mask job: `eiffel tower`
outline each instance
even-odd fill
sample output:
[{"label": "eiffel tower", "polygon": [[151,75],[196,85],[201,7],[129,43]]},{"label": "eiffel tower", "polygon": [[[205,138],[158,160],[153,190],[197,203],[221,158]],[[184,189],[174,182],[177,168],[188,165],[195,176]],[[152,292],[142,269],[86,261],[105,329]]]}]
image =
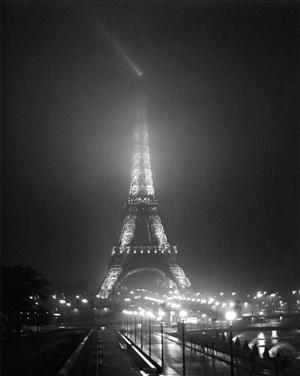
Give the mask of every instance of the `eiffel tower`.
[{"label": "eiffel tower", "polygon": [[[113,247],[111,255],[109,268],[101,285],[99,294],[101,298],[106,299],[110,297],[117,285],[130,275],[145,270],[155,271],[174,282],[178,289],[186,289],[192,285],[177,261],[178,250],[176,245],[170,245],[167,239],[161,219],[159,209],[159,203],[155,196],[150,159],[148,129],[146,118],[146,109],[145,98],[142,96],[138,103],[134,137],[134,148],[132,161],[131,178],[128,200],[125,205],[127,214],[125,218],[118,245]],[[147,245],[133,245],[137,229],[138,224],[146,230],[147,236]]]}]

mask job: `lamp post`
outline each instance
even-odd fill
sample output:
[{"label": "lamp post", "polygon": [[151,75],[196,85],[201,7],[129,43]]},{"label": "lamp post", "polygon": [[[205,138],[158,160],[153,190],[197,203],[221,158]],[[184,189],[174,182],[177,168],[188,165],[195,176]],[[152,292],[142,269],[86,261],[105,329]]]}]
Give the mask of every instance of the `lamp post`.
[{"label": "lamp post", "polygon": [[149,355],[151,358],[151,317],[149,316],[148,326],[149,338]]},{"label": "lamp post", "polygon": [[160,323],[161,339],[161,367],[163,371],[164,368],[164,337],[163,326],[163,322],[162,319]]},{"label": "lamp post", "polygon": [[230,333],[229,337],[230,345],[230,375],[233,376],[234,376],[234,365],[233,352],[233,348],[232,329],[232,323],[233,321],[236,317],[236,312],[232,311],[228,311],[225,315],[226,320],[230,321],[229,322],[229,327]]},{"label": "lamp post", "polygon": [[147,311],[148,321],[148,333],[149,349],[149,357],[151,357],[151,344],[152,346],[151,339],[151,325],[152,327],[151,319],[155,317],[154,316],[152,312],[151,311]]},{"label": "lamp post", "polygon": [[157,320],[160,321],[160,325],[161,343],[161,365],[162,371],[164,368],[164,339],[163,326],[163,322],[162,320],[165,315],[165,312],[163,310],[159,309],[158,314]]},{"label": "lamp post", "polygon": [[137,333],[137,323],[136,318],[137,312],[134,312],[134,342],[136,345]]},{"label": "lamp post", "polygon": [[129,318],[130,312],[126,310],[123,310],[123,314],[125,315],[126,321],[123,321],[122,327],[126,333],[127,337],[128,335],[129,329],[128,331],[129,325]]},{"label": "lamp post", "polygon": [[141,348],[143,351],[143,312],[140,312],[140,326],[141,324],[140,339]]},{"label": "lamp post", "polygon": [[263,326],[263,312],[261,311],[259,312],[260,324],[261,329]]},{"label": "lamp post", "polygon": [[205,325],[206,315],[204,312],[202,315],[202,318],[203,330],[205,329]]},{"label": "lamp post", "polygon": [[186,374],[186,366],[185,349],[185,320],[184,322],[186,315],[187,317],[187,312],[185,311],[181,311],[180,310],[179,315],[181,319],[182,327],[182,376],[185,376]]}]

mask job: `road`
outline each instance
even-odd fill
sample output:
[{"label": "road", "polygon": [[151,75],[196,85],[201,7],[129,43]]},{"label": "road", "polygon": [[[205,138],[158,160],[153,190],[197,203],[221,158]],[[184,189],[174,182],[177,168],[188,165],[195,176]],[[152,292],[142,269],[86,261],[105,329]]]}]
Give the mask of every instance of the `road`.
[{"label": "road", "polygon": [[[186,376],[230,376],[230,366],[223,362],[201,354],[197,352],[192,352],[190,348],[186,348]],[[172,337],[166,335],[164,338],[164,370],[163,375],[168,376],[179,376],[183,375],[182,358],[182,346]],[[161,337],[159,333],[154,333],[151,338],[152,343],[151,348],[152,359],[161,365]],[[250,373],[238,367],[235,371],[235,376],[245,376]],[[148,337],[145,336],[143,346],[143,350],[148,354],[149,352]],[[140,346],[140,337],[137,335],[137,345]]]}]

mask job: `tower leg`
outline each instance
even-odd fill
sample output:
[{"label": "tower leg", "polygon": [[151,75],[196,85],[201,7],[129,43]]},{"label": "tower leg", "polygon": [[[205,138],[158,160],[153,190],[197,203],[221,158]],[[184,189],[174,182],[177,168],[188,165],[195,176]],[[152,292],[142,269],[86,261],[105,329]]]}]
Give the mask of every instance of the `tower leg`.
[{"label": "tower leg", "polygon": [[121,274],[122,274],[123,268],[122,266],[112,266],[108,271],[102,284],[100,290],[99,294],[101,299],[107,299],[113,290],[117,283]]},{"label": "tower leg", "polygon": [[182,268],[178,265],[171,265],[169,267],[171,274],[176,282],[177,286],[180,288],[187,288],[191,287],[191,284],[189,280],[185,274]]}]

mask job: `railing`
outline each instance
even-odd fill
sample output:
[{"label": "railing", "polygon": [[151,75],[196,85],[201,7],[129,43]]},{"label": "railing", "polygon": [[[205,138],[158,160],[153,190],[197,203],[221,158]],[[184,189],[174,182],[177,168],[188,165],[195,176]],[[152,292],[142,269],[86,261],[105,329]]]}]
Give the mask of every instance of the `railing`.
[{"label": "railing", "polygon": [[177,246],[175,245],[173,246],[170,245],[166,246],[126,246],[128,247],[115,246],[113,247],[112,252],[113,255],[124,254],[173,254],[177,254],[178,253]]},{"label": "railing", "polygon": [[127,203],[128,205],[137,204],[144,204],[155,205],[159,204],[159,201],[152,195],[139,195],[135,196],[129,196]]}]

